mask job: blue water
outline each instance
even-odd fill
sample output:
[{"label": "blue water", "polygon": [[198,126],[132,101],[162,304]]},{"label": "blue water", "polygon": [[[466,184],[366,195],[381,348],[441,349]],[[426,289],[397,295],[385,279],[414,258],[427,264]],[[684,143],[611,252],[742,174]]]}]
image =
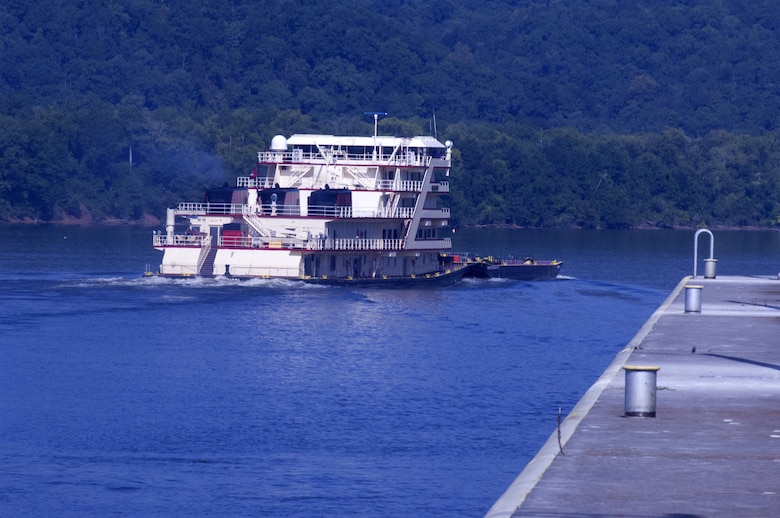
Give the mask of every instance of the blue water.
[{"label": "blue water", "polygon": [[[456,233],[455,247],[466,252],[564,259],[564,280],[533,283],[474,279],[449,288],[425,290],[353,290],[280,281],[170,280],[140,276],[148,262],[155,270],[160,256],[150,248],[151,231],[145,229],[0,225],[0,516],[131,516],[482,516],[556,428],[558,408],[567,413],[683,276],[692,273],[692,232],[635,232],[476,230]],[[776,274],[780,238],[773,232],[733,233],[715,234],[719,273]]]}]

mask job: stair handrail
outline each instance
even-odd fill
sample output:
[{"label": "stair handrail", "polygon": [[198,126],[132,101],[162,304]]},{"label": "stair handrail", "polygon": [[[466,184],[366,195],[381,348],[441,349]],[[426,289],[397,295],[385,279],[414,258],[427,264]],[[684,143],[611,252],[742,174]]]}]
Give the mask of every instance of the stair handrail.
[{"label": "stair handrail", "polygon": [[265,237],[275,237],[275,232],[268,228],[263,225],[259,218],[247,204],[242,207],[242,214],[244,218],[247,222],[260,236]]}]

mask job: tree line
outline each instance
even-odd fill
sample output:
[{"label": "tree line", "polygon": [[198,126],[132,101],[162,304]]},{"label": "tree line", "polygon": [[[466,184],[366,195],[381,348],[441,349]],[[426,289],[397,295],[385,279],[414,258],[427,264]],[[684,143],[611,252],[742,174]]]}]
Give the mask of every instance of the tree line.
[{"label": "tree line", "polygon": [[626,135],[585,134],[573,129],[542,129],[512,125],[480,128],[457,125],[448,128],[448,137],[458,143],[457,155],[459,162],[454,180],[453,211],[466,224],[505,224],[529,227],[636,228],[648,227],[691,228],[700,226],[775,227],[780,224],[780,137],[776,131],[759,136],[738,135],[720,131],[695,140],[676,128],[658,133]]},{"label": "tree line", "polygon": [[[450,201],[456,225],[509,225],[532,227],[620,228],[722,226],[745,227],[774,227],[780,225],[780,138],[776,131],[754,137],[718,131],[695,139],[676,128],[649,134],[591,134],[571,128],[541,129],[520,121],[502,124],[454,123],[440,128],[438,137],[455,141]],[[189,119],[172,117],[161,121],[156,113],[137,106],[100,105],[78,109],[53,107],[33,109],[26,117],[0,119],[0,190],[0,218],[7,220],[32,219],[49,222],[73,217],[96,221],[115,219],[140,220],[149,215],[161,218],[166,207],[201,199],[203,190],[250,173],[259,150],[265,150],[274,135],[317,130],[316,123],[298,111],[236,111],[193,124]],[[385,134],[422,134],[426,121],[389,118],[379,124]],[[357,134],[371,135],[371,122],[358,116],[342,121]]]},{"label": "tree line", "polygon": [[273,135],[304,132],[372,134],[371,123],[360,115],[365,111],[390,112],[381,129],[388,134],[432,133],[456,143],[456,161],[451,188],[453,215],[459,224],[609,227],[722,225],[737,226],[776,226],[777,187],[775,155],[780,107],[780,67],[769,66],[780,53],[780,4],[766,0],[747,3],[734,0],[671,2],[532,0],[520,3],[498,0],[485,2],[410,0],[348,1],[138,0],[110,3],[95,0],[67,3],[44,0],[37,2],[5,2],[0,11],[0,220],[143,220],[184,199],[199,199],[201,190],[247,173]]}]

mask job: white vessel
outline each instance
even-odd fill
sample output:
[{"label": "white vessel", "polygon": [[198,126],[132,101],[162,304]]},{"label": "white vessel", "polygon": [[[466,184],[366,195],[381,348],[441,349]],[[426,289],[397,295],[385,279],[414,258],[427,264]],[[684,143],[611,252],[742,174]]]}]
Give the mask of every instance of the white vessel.
[{"label": "white vessel", "polygon": [[[451,248],[450,211],[441,198],[449,192],[452,142],[442,143],[430,136],[403,138],[376,135],[367,137],[297,134],[287,138],[280,135],[273,138],[269,150],[258,154],[257,166],[249,177],[238,177],[236,186],[208,190],[201,202],[180,203],[176,209],[167,209],[166,231],[154,234],[154,247],[164,253],[158,274],[164,276],[229,276],[243,278],[281,278],[330,283],[362,282],[367,283],[404,283],[428,280],[457,281],[466,269],[450,263],[445,266],[440,255]],[[184,233],[176,233],[177,219],[189,222]]]}]

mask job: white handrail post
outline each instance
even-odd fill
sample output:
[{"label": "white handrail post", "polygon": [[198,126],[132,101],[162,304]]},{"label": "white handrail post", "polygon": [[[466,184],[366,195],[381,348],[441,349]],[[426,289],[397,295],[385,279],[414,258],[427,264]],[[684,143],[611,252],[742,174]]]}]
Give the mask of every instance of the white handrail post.
[{"label": "white handrail post", "polygon": [[693,279],[696,279],[697,275],[698,249],[698,239],[701,233],[705,233],[709,235],[710,239],[710,254],[709,259],[714,261],[714,238],[713,234],[710,230],[706,229],[700,229],[695,233],[694,240],[694,258]]}]

